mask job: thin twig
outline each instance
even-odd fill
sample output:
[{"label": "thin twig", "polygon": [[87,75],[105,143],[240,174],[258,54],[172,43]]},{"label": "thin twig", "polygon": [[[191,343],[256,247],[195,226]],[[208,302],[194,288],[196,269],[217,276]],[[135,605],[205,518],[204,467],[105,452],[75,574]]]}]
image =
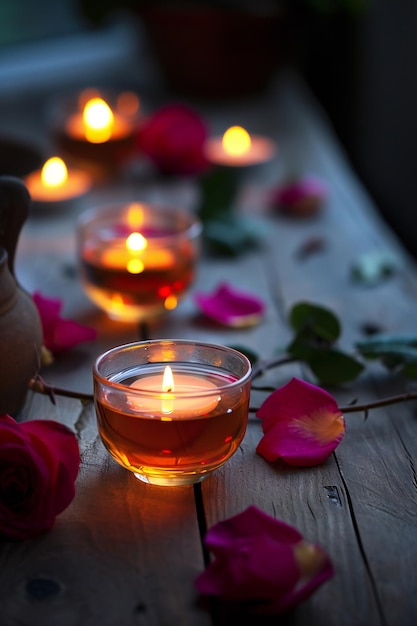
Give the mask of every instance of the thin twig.
[{"label": "thin twig", "polygon": [[53,403],[55,404],[55,397],[56,395],[78,399],[82,401],[93,401],[94,397],[93,394],[89,394],[80,392],[73,391],[53,386],[48,384],[39,376],[36,377],[29,382],[29,387],[32,391],[46,395],[48,395]]},{"label": "thin twig", "polygon": [[[417,399],[417,392],[410,392],[402,394],[385,398],[368,403],[362,404],[353,404],[346,406],[340,406],[338,407],[341,412],[342,413],[365,412],[371,409],[386,406],[393,404]],[[250,407],[250,412],[257,412],[259,409],[259,407]]]},{"label": "thin twig", "polygon": [[354,404],[339,408],[342,413],[346,413],[362,411],[366,411],[371,409],[389,405],[406,401],[417,399],[417,392],[410,392],[402,394],[385,398],[368,403],[360,405],[358,404],[354,405]]}]

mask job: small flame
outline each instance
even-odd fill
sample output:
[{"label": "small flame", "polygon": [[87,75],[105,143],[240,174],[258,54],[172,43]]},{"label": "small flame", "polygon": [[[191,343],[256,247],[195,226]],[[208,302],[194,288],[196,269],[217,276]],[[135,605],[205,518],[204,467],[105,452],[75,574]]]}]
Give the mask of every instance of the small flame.
[{"label": "small flame", "polygon": [[175,387],[174,386],[174,378],[173,374],[172,369],[168,364],[165,368],[163,376],[162,387],[162,391],[165,392],[173,392]]},{"label": "small flame", "polygon": [[251,139],[249,133],[243,128],[239,126],[234,126],[227,129],[223,136],[222,143],[225,152],[231,155],[242,155],[248,152],[251,146]]},{"label": "small flame", "polygon": [[[146,239],[143,235],[138,232],[133,232],[127,237],[125,244],[128,251],[133,254],[142,252],[147,247],[148,243]],[[126,266],[127,271],[132,274],[137,274],[142,273],[145,267],[144,262],[138,256],[134,256],[128,260]]]},{"label": "small flame", "polygon": [[[169,365],[165,367],[163,376],[162,385],[162,390],[163,394],[170,394],[174,391],[174,378],[172,370]],[[161,409],[163,414],[169,414],[173,412],[173,397],[170,395],[168,397],[163,395],[162,398],[162,404]]]},{"label": "small flame", "polygon": [[137,232],[132,232],[127,238],[125,244],[127,249],[131,252],[137,252],[145,250],[148,244],[147,240],[141,233]]},{"label": "small flame", "polygon": [[83,110],[83,121],[85,128],[85,133],[87,140],[93,143],[102,143],[106,141],[111,137],[114,121],[114,116],[112,111],[108,105],[103,99],[96,97],[88,101]]},{"label": "small flame", "polygon": [[64,184],[68,177],[68,173],[67,168],[64,162],[61,158],[57,157],[52,157],[46,161],[42,169],[41,174],[41,178],[42,184],[46,187],[51,187],[55,188]]}]

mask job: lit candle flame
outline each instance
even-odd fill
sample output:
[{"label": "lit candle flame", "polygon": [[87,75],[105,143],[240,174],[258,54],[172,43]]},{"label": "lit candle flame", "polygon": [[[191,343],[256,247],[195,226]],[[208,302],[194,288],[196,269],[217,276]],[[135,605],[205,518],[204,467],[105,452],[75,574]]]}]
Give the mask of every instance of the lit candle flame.
[{"label": "lit candle flame", "polygon": [[[132,232],[127,238],[125,244],[128,251],[134,255],[145,250],[148,244],[147,240],[141,233],[137,232]],[[142,272],[145,268],[144,264],[142,260],[139,256],[133,256],[128,259],[126,266],[127,271],[132,274],[138,274]]]},{"label": "lit candle flame", "polygon": [[[171,394],[175,390],[174,382],[174,378],[173,373],[171,368],[168,364],[164,370],[163,378],[162,383],[162,392]],[[162,396],[162,403],[161,410],[163,414],[168,414],[173,412],[173,400],[172,396]]]},{"label": "lit candle flame", "polygon": [[68,173],[67,168],[63,160],[58,157],[52,157],[47,160],[43,166],[41,173],[41,179],[42,183],[45,187],[54,188],[60,186],[64,184],[68,177]]},{"label": "lit candle flame", "polygon": [[114,121],[114,116],[112,111],[108,105],[103,99],[96,97],[88,101],[83,110],[83,121],[85,129],[85,135],[87,140],[93,143],[102,143],[110,139],[112,132]]},{"label": "lit candle flame", "polygon": [[127,237],[126,242],[126,247],[129,251],[134,252],[143,251],[147,247],[148,243],[145,237],[141,233],[137,232],[133,232]]},{"label": "lit candle flame", "polygon": [[175,389],[174,382],[174,378],[173,374],[172,369],[169,365],[167,365],[164,370],[162,385],[162,391],[165,392],[173,392]]},{"label": "lit candle flame", "polygon": [[232,126],[224,134],[222,140],[223,149],[230,155],[242,155],[248,152],[251,146],[251,139],[249,133],[243,128],[239,126]]}]

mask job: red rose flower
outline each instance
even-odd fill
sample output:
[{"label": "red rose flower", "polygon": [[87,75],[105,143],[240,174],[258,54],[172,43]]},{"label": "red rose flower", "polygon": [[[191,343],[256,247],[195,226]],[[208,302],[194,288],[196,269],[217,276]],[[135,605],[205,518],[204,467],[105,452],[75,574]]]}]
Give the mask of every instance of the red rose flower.
[{"label": "red rose flower", "polygon": [[32,537],[53,527],[56,516],[70,504],[75,494],[75,481],[78,474],[80,459],[78,443],[74,434],[69,428],[55,421],[35,420],[24,423],[18,423],[11,417],[5,414],[0,416],[0,534],[13,539],[23,539]]},{"label": "red rose flower", "polygon": [[199,173],[207,168],[208,164],[204,154],[203,147],[208,135],[207,127],[199,115],[191,109],[183,105],[175,104],[173,105],[165,105],[152,114],[142,125],[138,134],[138,142],[139,148],[158,168],[161,172],[169,174],[191,175]]}]

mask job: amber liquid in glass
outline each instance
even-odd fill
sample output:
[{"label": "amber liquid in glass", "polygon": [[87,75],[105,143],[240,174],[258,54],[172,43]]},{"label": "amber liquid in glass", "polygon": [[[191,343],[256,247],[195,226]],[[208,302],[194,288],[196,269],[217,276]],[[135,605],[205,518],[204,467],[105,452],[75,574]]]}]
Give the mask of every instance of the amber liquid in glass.
[{"label": "amber liquid in glass", "polygon": [[183,297],[194,280],[195,270],[196,250],[191,242],[185,242],[180,248],[172,250],[175,262],[167,266],[146,267],[139,273],[132,273],[123,267],[112,267],[105,264],[102,260],[102,250],[86,247],[82,252],[80,273],[84,288],[90,299],[107,312],[110,317],[127,321],[133,321],[142,320],[176,307],[177,302]]},{"label": "amber liquid in glass", "polygon": [[[221,399],[212,411],[208,414],[187,419],[175,418],[170,421],[156,417],[136,415],[111,404],[112,397],[98,399],[96,393],[96,409],[99,433],[110,454],[123,466],[133,472],[144,481],[156,484],[185,484],[199,480],[207,474],[221,465],[234,453],[242,440],[246,430],[249,399],[249,392],[245,387],[222,391]],[[219,386],[227,381],[221,376],[205,373],[204,377]]]}]

